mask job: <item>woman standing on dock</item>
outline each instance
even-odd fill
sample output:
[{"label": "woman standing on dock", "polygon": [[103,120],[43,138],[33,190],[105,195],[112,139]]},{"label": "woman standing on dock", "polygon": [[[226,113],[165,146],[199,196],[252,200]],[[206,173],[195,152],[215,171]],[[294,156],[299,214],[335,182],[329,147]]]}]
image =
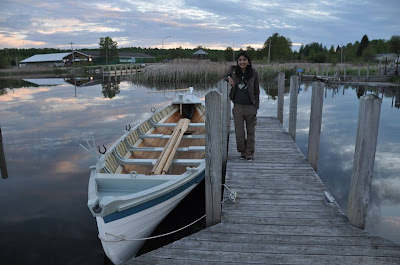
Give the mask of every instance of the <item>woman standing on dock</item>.
[{"label": "woman standing on dock", "polygon": [[241,154],[240,158],[250,161],[254,160],[255,142],[255,128],[257,120],[256,117],[259,106],[259,96],[260,92],[259,85],[259,79],[258,72],[252,67],[250,58],[245,51],[238,53],[237,62],[237,66],[231,68],[227,75],[228,75],[227,81],[231,84],[231,89],[229,95],[234,104],[233,110],[232,111],[234,119],[235,131],[237,145],[237,149]]}]

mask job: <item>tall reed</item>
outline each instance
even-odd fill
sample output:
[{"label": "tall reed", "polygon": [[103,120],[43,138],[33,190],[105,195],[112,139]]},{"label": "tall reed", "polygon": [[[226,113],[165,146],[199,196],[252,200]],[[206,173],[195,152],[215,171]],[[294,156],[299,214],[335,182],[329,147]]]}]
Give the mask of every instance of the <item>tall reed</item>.
[{"label": "tall reed", "polygon": [[134,76],[135,81],[142,83],[152,84],[165,83],[213,83],[219,81],[227,71],[228,67],[227,63],[212,62],[208,60],[175,59],[173,62],[163,64],[151,65],[147,66],[144,73]]}]

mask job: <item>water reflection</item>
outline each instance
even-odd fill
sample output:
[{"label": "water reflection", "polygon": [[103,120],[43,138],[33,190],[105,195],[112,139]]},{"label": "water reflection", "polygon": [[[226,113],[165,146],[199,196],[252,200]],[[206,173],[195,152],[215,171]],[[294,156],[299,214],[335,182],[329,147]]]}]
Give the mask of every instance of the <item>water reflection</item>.
[{"label": "water reflection", "polygon": [[120,83],[116,83],[108,82],[102,84],[102,92],[105,98],[113,99],[116,95],[120,93],[119,84]]},{"label": "water reflection", "polygon": [[[78,145],[94,137],[97,145],[108,147],[124,133],[126,124],[133,125],[150,116],[152,107],[158,109],[168,103],[174,94],[147,92],[165,89],[194,87],[201,98],[214,86],[207,84],[186,84],[149,87],[133,84],[131,80],[118,78],[110,80],[95,79],[77,84],[75,97],[75,80],[60,80],[60,84],[54,85],[55,80],[29,81],[0,81],[5,86],[0,89],[0,115],[9,176],[8,180],[0,180],[0,214],[2,264],[103,264],[103,254],[94,219],[87,208],[87,186],[89,167],[93,163],[91,155]],[[325,92],[318,173],[345,213],[346,212],[354,152],[358,115],[358,93],[378,93],[383,99],[375,167],[366,229],[375,234],[400,242],[400,147],[398,136],[400,128],[399,102],[399,88],[354,87],[341,85],[327,88]],[[311,94],[311,84],[300,84],[296,143],[305,155],[307,150]],[[259,116],[276,116],[276,102],[277,90],[274,84],[264,85],[261,92]],[[289,88],[285,91],[284,124],[287,130],[289,107]]]},{"label": "water reflection", "polygon": [[[347,204],[352,172],[358,117],[359,97],[366,94],[373,93],[380,96],[383,100],[382,104],[376,156],[367,219],[366,230],[374,234],[384,236],[400,244],[400,175],[400,142],[397,135],[400,130],[400,117],[398,108],[394,107],[399,94],[400,88],[396,87],[349,86],[326,87],[323,108],[320,150],[318,168],[318,174],[333,195],[343,211],[347,213]],[[297,131],[296,141],[301,151],[306,157],[307,151],[309,118],[310,116],[311,84],[301,84],[302,90],[299,96]],[[284,125],[287,130],[289,105],[288,94],[285,94]],[[276,109],[275,103],[272,107],[275,115]],[[266,104],[272,103],[267,101]]]}]

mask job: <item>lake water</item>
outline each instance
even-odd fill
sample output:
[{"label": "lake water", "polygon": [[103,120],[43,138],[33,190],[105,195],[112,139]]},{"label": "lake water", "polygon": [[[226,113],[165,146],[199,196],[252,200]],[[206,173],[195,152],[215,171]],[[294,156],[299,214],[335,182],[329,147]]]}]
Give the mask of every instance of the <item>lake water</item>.
[{"label": "lake water", "polygon": [[[95,138],[97,145],[109,146],[124,132],[126,124],[134,124],[151,115],[151,108],[159,109],[171,100],[174,94],[152,93],[155,89],[132,84],[128,81],[122,81],[118,84],[102,84],[93,80],[85,85],[76,87],[62,79],[47,79],[7,82],[0,80],[0,120],[9,178],[0,180],[0,232],[0,259],[2,264],[104,264],[104,257],[95,221],[86,205],[89,168],[95,161],[79,144],[84,144],[86,139]],[[383,98],[376,158],[366,230],[400,243],[400,110],[394,106],[400,99],[400,91],[391,88],[377,94]],[[369,88],[341,86],[327,89],[324,100],[318,173],[342,209],[346,212],[356,136],[358,112],[358,96]],[[301,151],[306,155],[307,149],[311,94],[311,86],[302,83],[298,101],[297,143]],[[276,116],[277,102],[275,89],[265,84],[261,94],[259,116]],[[289,103],[289,94],[285,94],[284,125],[287,130]],[[197,90],[203,99],[209,88]]]}]

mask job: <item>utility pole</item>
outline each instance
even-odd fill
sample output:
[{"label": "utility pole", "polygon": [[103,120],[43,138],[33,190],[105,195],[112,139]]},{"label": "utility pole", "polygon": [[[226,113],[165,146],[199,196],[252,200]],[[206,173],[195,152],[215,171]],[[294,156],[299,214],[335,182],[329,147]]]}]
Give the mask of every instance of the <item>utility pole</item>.
[{"label": "utility pole", "polygon": [[75,43],[71,42],[70,44],[71,44],[72,58],[73,63],[74,75],[75,77],[75,64],[74,55],[73,44]]},{"label": "utility pole", "polygon": [[70,44],[71,44],[72,57],[73,63],[73,71],[74,77],[73,75],[75,87],[75,98],[76,96],[76,79],[75,64],[74,54],[73,45],[75,43],[71,42]]},{"label": "utility pole", "polygon": [[343,47],[344,49],[343,44],[342,42],[341,49],[341,63],[343,63]]},{"label": "utility pole", "polygon": [[272,37],[270,37],[269,44],[268,59],[268,63],[270,63],[270,59],[271,45]]}]

